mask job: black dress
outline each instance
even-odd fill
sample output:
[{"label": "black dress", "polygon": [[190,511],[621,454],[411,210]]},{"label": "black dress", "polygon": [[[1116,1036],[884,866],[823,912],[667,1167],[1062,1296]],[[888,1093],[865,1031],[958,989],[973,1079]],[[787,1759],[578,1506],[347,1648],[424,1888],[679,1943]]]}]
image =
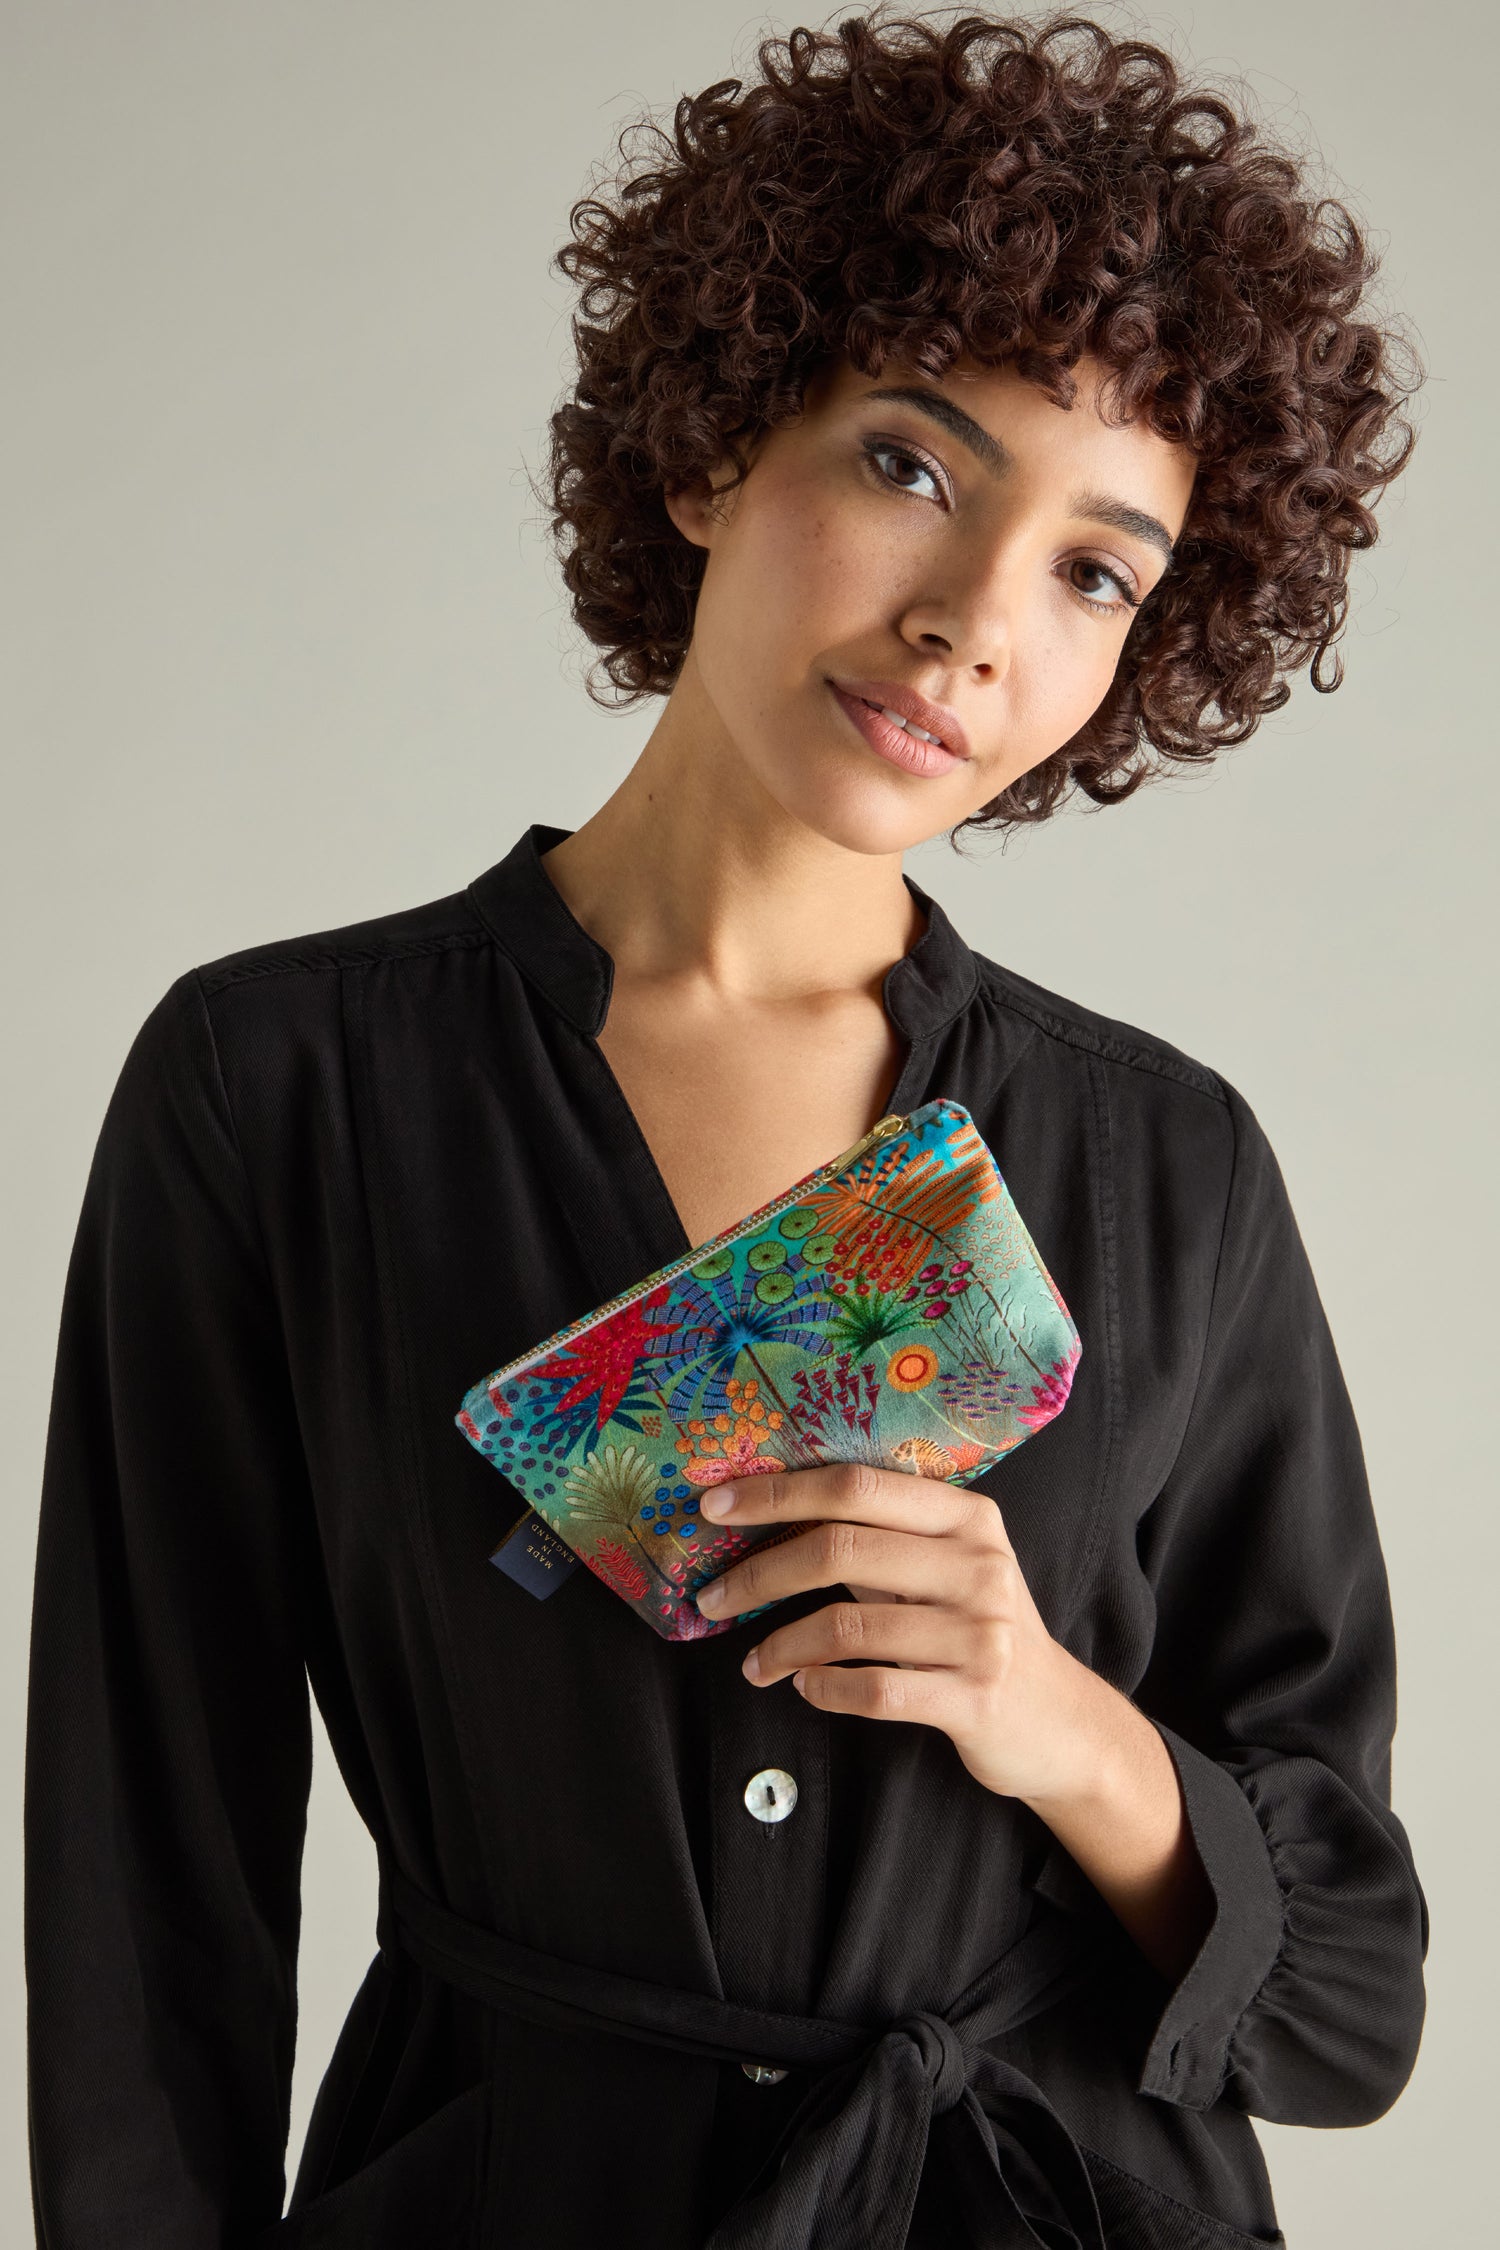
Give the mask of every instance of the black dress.
[{"label": "black dress", "polygon": [[[488,1560],[524,1503],[453,1422],[470,1383],[691,1246],[599,1044],[612,963],[568,911],[539,857],[568,831],[539,824],[464,891],[405,912],[238,952],[177,977],[135,1036],[103,1121],[65,1283],[36,1560],[25,1800],[30,2149],[39,2241],[49,2250],[226,2250],[272,2242],[339,2250],[897,2250],[898,2245],[1224,2245],[1280,2241],[1252,2117],[1339,2127],[1379,2117],[1408,2080],[1422,2026],[1426,1907],[1388,1790],[1396,1679],[1387,1585],[1350,1401],[1274,1155],[1240,1094],[1168,1044],[1048,993],[970,950],[926,891],[927,929],[883,985],[907,1054],[887,1109],[948,1095],[971,1109],[1084,1338],[1067,1410],[985,1477],[1048,1629],[1158,1724],[1175,1762],[1218,1916],[1181,1982],[1161,1979],[1034,1813],[978,1784],[936,1728],[824,1712],[739,1670],[764,1621],[688,1644],[663,1642],[586,1568],[538,1599]],[[328,2065],[283,2219],[310,1730],[308,1680],[381,1866],[378,1947]],[[774,1824],[752,1812],[747,1785],[771,1768],[795,1777],[795,1810]],[[786,1620],[837,1598],[824,1588],[788,1602]]]}]

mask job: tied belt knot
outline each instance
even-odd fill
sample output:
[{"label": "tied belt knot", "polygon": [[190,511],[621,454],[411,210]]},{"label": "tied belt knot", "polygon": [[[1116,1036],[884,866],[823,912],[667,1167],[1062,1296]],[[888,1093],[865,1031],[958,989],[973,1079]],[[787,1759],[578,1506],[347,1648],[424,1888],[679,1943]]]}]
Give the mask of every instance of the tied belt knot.
[{"label": "tied belt knot", "polygon": [[934,2116],[945,2114],[961,2102],[970,2074],[970,2054],[958,2032],[943,2016],[919,2011],[899,2019],[886,2036],[904,2035],[916,2045],[932,2088],[931,2111]]},{"label": "tied belt knot", "polygon": [[811,2080],[759,2169],[706,2240],[710,2250],[904,2250],[928,2154],[937,2153],[971,2250],[1106,2250],[1098,2210],[1083,2154],[1036,2082],[988,2052],[982,2043],[1027,2021],[1085,1981],[1102,1955],[1101,1934],[1038,1901],[1039,1918],[944,2011],[913,2010],[882,2026],[759,2010],[701,1992],[650,1983],[529,1947],[453,1913],[382,1859],[379,1940],[394,1941],[432,1974],[494,2007],[536,2024],[625,2036],[708,2059],[805,2069]]}]

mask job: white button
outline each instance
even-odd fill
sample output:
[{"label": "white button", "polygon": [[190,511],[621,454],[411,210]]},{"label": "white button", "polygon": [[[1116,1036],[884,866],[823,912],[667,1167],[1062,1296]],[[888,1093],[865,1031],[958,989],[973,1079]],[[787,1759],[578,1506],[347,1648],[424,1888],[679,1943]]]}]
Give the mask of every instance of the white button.
[{"label": "white button", "polygon": [[762,1822],[773,1823],[785,1819],[794,1808],[797,1800],[797,1785],[792,1775],[783,1769],[767,1768],[755,1774],[745,1789],[744,1800],[751,1813]]},{"label": "white button", "polygon": [[752,2082],[765,2084],[781,2082],[787,2075],[787,2070],[756,2063],[746,2063],[741,2066],[744,2073]]}]

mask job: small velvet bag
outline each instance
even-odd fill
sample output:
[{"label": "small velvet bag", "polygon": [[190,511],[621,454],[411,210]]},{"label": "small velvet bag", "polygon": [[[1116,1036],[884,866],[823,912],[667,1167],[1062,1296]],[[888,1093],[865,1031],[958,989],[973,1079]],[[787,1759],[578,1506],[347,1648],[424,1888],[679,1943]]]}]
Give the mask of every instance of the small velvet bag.
[{"label": "small velvet bag", "polygon": [[529,1502],[532,1512],[488,1559],[504,1568],[516,1534],[532,1527],[570,1569],[576,1556],[667,1640],[706,1638],[777,1605],[710,1622],[696,1609],[695,1594],[754,1544],[793,1537],[807,1525],[717,1526],[699,1516],[699,1495],[709,1484],[832,1462],[860,1461],[929,1479],[967,1484],[1041,1428],[1065,1406],[1082,1346],[1075,1326],[967,1109],[938,1098],[903,1116],[887,1116],[857,1144],[742,1220],[471,1385],[455,1418],[458,1429]]}]

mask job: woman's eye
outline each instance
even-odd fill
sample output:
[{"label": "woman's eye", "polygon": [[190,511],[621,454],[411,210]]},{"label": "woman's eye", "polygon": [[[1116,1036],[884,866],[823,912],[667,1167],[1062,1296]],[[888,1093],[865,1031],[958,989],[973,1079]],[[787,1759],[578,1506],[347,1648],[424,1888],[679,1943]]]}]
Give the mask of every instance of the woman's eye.
[{"label": "woman's eye", "polygon": [[1138,606],[1138,599],[1131,586],[1122,575],[1095,559],[1085,557],[1076,559],[1067,566],[1069,584],[1091,606],[1104,611],[1113,611],[1123,607],[1133,609]]},{"label": "woman's eye", "polygon": [[[866,456],[875,463],[883,480],[900,490],[918,492],[920,496],[943,498],[936,474],[921,457],[905,449],[888,443],[872,442],[865,446]],[[919,483],[911,480],[913,473],[916,480],[926,479],[931,494],[921,493]],[[898,464],[898,473],[892,474],[883,466],[888,461]]]}]

